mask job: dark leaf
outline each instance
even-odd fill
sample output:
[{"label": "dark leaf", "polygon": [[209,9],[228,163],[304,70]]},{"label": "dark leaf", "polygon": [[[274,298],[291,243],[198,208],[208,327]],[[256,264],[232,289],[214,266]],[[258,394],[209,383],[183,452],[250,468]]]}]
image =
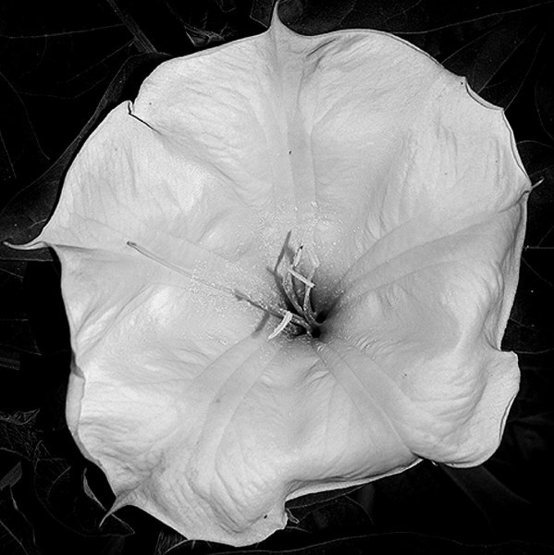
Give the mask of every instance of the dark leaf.
[{"label": "dark leaf", "polygon": [[[198,48],[203,48],[225,40],[221,34],[207,28],[206,23],[210,6],[206,5],[188,6],[188,10],[183,10],[181,4],[163,0],[155,0],[149,3],[138,3],[131,0],[107,0],[110,6],[133,35],[142,52],[148,53],[163,52],[176,56],[187,54]],[[196,13],[198,24],[185,20],[185,14]],[[227,11],[233,10],[226,5]]]},{"label": "dark leaf", "polygon": [[177,555],[182,547],[189,546],[195,542],[192,540],[188,540],[178,533],[168,529],[169,530],[162,530],[158,535],[156,543],[154,555],[166,555],[168,554]]},{"label": "dark leaf", "polygon": [[19,280],[23,279],[27,265],[26,261],[22,260],[14,260],[12,261],[0,260],[0,276],[4,277],[8,277],[15,278]]},{"label": "dark leaf", "polygon": [[500,69],[526,40],[536,25],[524,18],[505,18],[492,28],[486,30],[475,39],[466,43],[457,51],[440,62],[453,73],[466,76],[469,84],[478,94],[488,85]]},{"label": "dark leaf", "polygon": [[111,7],[115,14],[122,22],[134,38],[134,41],[140,52],[145,53],[155,53],[159,51],[157,50],[136,20],[126,5],[126,2],[122,2],[117,0],[106,0],[109,6]]},{"label": "dark leaf", "polygon": [[[0,208],[23,187],[44,172],[82,125],[87,110],[92,110],[109,78],[122,61],[123,50],[130,45],[127,33],[104,16],[103,11],[83,5],[77,9],[67,0],[61,0],[54,5],[42,3],[2,2],[0,8],[0,72],[4,78],[0,80],[0,98],[3,108],[0,115],[0,167],[5,168],[8,162],[11,172],[8,177],[1,169]],[[85,106],[85,111],[78,113]]]},{"label": "dark leaf", "polygon": [[498,479],[482,465],[474,468],[453,468],[443,465],[438,465],[442,470],[468,498],[486,521],[492,530],[502,530],[511,525],[521,524],[520,519],[530,516],[531,504],[511,490]]},{"label": "dark leaf", "polygon": [[[53,211],[59,194],[62,179],[73,158],[87,137],[109,110],[122,101],[134,97],[133,91],[152,69],[166,57],[158,54],[146,54],[130,57],[113,79],[94,112],[87,123],[64,152],[46,172],[23,189],[0,212],[0,241],[8,240],[15,244],[25,243],[37,236]],[[0,259],[9,260],[33,260],[50,258],[46,251],[19,251],[0,244]]]},{"label": "dark leaf", "polygon": [[373,524],[375,524],[373,515],[375,510],[376,496],[376,491],[373,483],[369,483],[349,494],[349,497],[356,503],[357,503],[364,512],[368,520]]},{"label": "dark leaf", "polygon": [[460,2],[446,5],[438,0],[399,0],[392,2],[365,2],[361,0],[350,0],[344,3],[337,0],[284,0],[280,10],[283,20],[292,25],[296,31],[311,35],[339,28],[371,28],[403,35],[428,33],[433,31],[514,13],[522,14],[551,4],[550,0],[515,0],[482,2]]},{"label": "dark leaf", "polygon": [[36,545],[34,532],[33,528],[28,520],[18,507],[10,487],[0,491],[0,544],[2,555],[40,555]]},{"label": "dark leaf", "polygon": [[189,40],[196,49],[201,49],[213,46],[224,41],[225,37],[221,34],[215,32],[203,30],[193,26],[183,21],[182,25]]},{"label": "dark leaf", "polygon": [[491,534],[485,521],[470,501],[437,466],[425,460],[416,466],[404,472],[375,481],[374,485],[376,492],[372,516],[379,530],[400,530],[406,532],[414,532],[433,535],[440,532],[441,536],[469,541],[473,541]]},{"label": "dark leaf", "polygon": [[127,538],[127,536],[113,536],[104,538],[104,543],[103,548],[101,552],[99,551],[99,555],[122,555],[129,552],[125,550],[125,546]]},{"label": "dark leaf", "polygon": [[289,514],[289,523],[298,524],[297,528],[304,532],[315,533],[330,532],[332,526],[339,526],[344,530],[348,529],[353,532],[356,527],[361,531],[369,529],[373,523],[370,511],[373,506],[374,489],[371,483],[364,486],[357,486],[343,490],[339,490],[304,496],[287,503],[287,510]]},{"label": "dark leaf", "polygon": [[[551,400],[554,393],[554,376],[550,371],[554,359],[554,355],[547,355],[538,361],[535,357],[522,357],[521,363],[522,377],[519,393],[517,397],[514,409],[515,413],[514,418],[524,420],[528,416],[533,416],[542,413],[547,410],[551,412],[554,410]],[[554,419],[550,424],[554,431]]]},{"label": "dark leaf", "polygon": [[536,59],[540,48],[544,40],[544,34],[541,29],[537,26],[526,37],[519,37],[519,44],[508,59],[507,58],[494,76],[479,92],[480,96],[497,106],[507,109],[513,102],[521,90],[534,65]]},{"label": "dark leaf", "polygon": [[544,130],[551,139],[554,140],[554,76],[553,74],[554,68],[550,60],[548,64],[544,64],[539,73],[535,85],[534,95],[535,97],[535,106],[541,123]]},{"label": "dark leaf", "polygon": [[313,494],[310,494],[302,496],[287,502],[286,507],[290,509],[296,509],[310,507],[327,503],[355,491],[362,486],[355,486],[353,487],[347,488],[340,490],[335,490]]},{"label": "dark leaf", "polygon": [[523,141],[517,144],[523,162],[532,182],[538,185],[533,188],[528,200],[528,220],[525,243],[528,248],[534,249],[538,247],[553,246],[552,235],[554,224],[552,217],[554,210],[554,147],[534,141]]},{"label": "dark leaf", "polygon": [[34,354],[40,354],[33,336],[28,318],[23,317],[21,318],[0,318],[0,351],[12,348],[17,352],[23,351]]},{"label": "dark leaf", "polygon": [[12,488],[18,483],[22,476],[22,469],[21,462],[17,462],[4,476],[4,477],[0,479],[0,492],[6,488]]},{"label": "dark leaf", "polygon": [[16,371],[20,369],[20,360],[19,353],[12,349],[6,349],[0,348],[0,367]]},{"label": "dark leaf", "polygon": [[52,517],[62,524],[80,535],[96,537],[101,536],[126,536],[133,533],[132,529],[120,519],[111,515],[104,520],[107,511],[91,491],[89,486],[85,491],[83,472],[63,458],[52,457],[43,449],[36,458],[35,463],[34,485],[37,497]]},{"label": "dark leaf", "polygon": [[358,503],[346,496],[342,496],[322,505],[301,510],[297,509],[293,511],[293,515],[298,519],[299,526],[306,532],[322,537],[331,537],[335,534],[343,534],[347,535],[360,533],[372,529],[372,522],[367,513]]},{"label": "dark leaf", "polygon": [[106,8],[90,3],[82,3],[78,6],[71,0],[58,0],[54,5],[41,2],[34,3],[32,11],[28,3],[12,2],[2,2],[0,6],[0,19],[1,23],[0,38],[20,41],[39,40],[46,38],[71,37],[97,33],[100,30],[113,28],[117,23]]},{"label": "dark leaf", "polygon": [[538,542],[513,541],[498,543],[466,543],[459,541],[430,535],[401,533],[384,533],[382,534],[367,534],[314,543],[304,547],[283,550],[279,549],[255,549],[212,550],[219,555],[269,555],[286,553],[290,555],[345,555],[388,554],[397,553],[413,555],[552,555],[552,549],[546,545],[542,545]]},{"label": "dark leaf", "polygon": [[[520,390],[511,409],[500,448],[487,465],[504,483],[524,497],[533,501],[539,513],[542,507],[549,503],[554,493],[554,478],[551,471],[554,464],[554,451],[552,447],[554,440],[554,413],[552,402],[554,395],[554,378],[550,370],[554,359],[554,353],[538,356],[520,355],[521,377]],[[549,511],[542,512],[544,536],[550,536]],[[534,533],[536,538],[541,527],[540,522],[541,514],[538,514]],[[522,528],[513,526],[514,530]]]},{"label": "dark leaf", "polygon": [[[356,8],[358,4],[358,0],[327,0],[322,7],[321,2],[295,0],[283,4],[283,8],[279,12],[284,22],[294,28],[294,30],[303,34],[312,35],[332,31],[349,25],[344,23]],[[365,9],[371,14],[372,10],[368,5]]]},{"label": "dark leaf", "polygon": [[[446,5],[439,0],[399,0],[401,1],[380,4],[388,7],[384,8],[375,27],[389,32],[401,34],[419,34],[449,27],[454,27],[467,23],[514,13],[522,14],[532,9],[550,4],[550,0],[517,0],[478,2],[459,2]],[[345,22],[352,25],[352,18]],[[358,15],[357,11],[354,16]]]},{"label": "dark leaf", "polygon": [[39,142],[38,137],[30,118],[23,100],[15,87],[1,71],[0,65],[0,100],[2,107],[0,114],[0,182],[2,186],[0,190],[0,205],[3,205],[13,192],[13,186],[21,176],[27,174],[30,167],[48,158]]},{"label": "dark leaf", "polygon": [[[536,355],[543,354],[554,350],[552,346],[552,329],[538,327],[532,323],[523,323],[517,320],[515,316],[511,316],[503,339],[502,350],[513,351],[519,355],[523,354]],[[514,312],[520,312],[520,306]]]},{"label": "dark leaf", "polygon": [[0,365],[13,370],[19,369],[21,356],[23,353],[36,355],[40,353],[30,318],[27,311],[29,298],[26,284],[22,279],[24,275],[18,276],[16,271],[24,271],[24,268],[17,268],[17,264],[27,265],[24,261],[16,261],[11,263],[14,268],[13,272],[0,272],[0,284],[3,299],[0,305]]},{"label": "dark leaf", "polygon": [[[552,454],[549,451],[549,447],[554,438],[554,415],[551,411],[542,413],[522,415],[514,419],[511,423],[511,433],[512,439],[517,445],[521,458],[531,464],[535,461],[541,461],[552,464],[553,460]],[[547,486],[543,481],[543,486],[552,488],[552,478]]]},{"label": "dark leaf", "polygon": [[225,13],[232,12],[233,10],[237,9],[237,5],[236,0],[215,0],[219,10]]},{"label": "dark leaf", "polygon": [[528,201],[528,222],[520,273],[520,282],[503,342],[504,348],[520,353],[538,354],[546,352],[553,348],[552,339],[554,328],[552,320],[542,307],[550,302],[554,302],[554,279],[551,249],[553,236],[552,210],[554,210],[554,149],[533,141],[526,141],[518,145],[525,166],[533,181],[544,180],[531,191]]},{"label": "dark leaf", "polygon": [[552,338],[554,331],[554,324],[548,312],[543,310],[544,306],[554,303],[554,289],[548,279],[552,272],[548,257],[538,256],[544,260],[529,261],[530,252],[524,252],[520,272],[520,281],[517,293],[511,313],[509,322],[503,342],[503,348],[515,351],[520,354],[529,353],[541,353],[546,352],[552,348]]},{"label": "dark leaf", "polygon": [[39,433],[37,430],[36,421],[38,415],[38,411],[21,411],[10,413],[0,412],[0,451],[10,452],[31,461],[40,440]]},{"label": "dark leaf", "polygon": [[532,181],[537,181],[545,176],[543,172],[554,170],[554,147],[535,140],[524,140],[517,143],[517,147],[523,163]]},{"label": "dark leaf", "polygon": [[[524,250],[522,261],[525,267],[540,279],[542,283],[549,287],[545,292],[544,301],[554,300],[554,267],[552,255],[554,254],[554,247],[549,247],[545,245],[541,247],[529,248]],[[549,322],[545,319],[544,324],[548,327]]]},{"label": "dark leaf", "polygon": [[65,380],[67,376],[70,350],[69,339],[69,327],[66,314],[61,295],[60,274],[59,268],[53,264],[29,263],[24,283],[25,307],[32,325],[33,335],[41,354],[46,356],[53,355],[61,355],[62,359],[50,359],[51,364],[64,365],[59,368],[53,368],[49,370],[50,380],[61,377]]},{"label": "dark leaf", "polygon": [[[273,0],[253,0],[250,12],[250,18],[255,21],[266,27],[269,27],[271,19],[273,12],[275,1]],[[282,5],[286,3],[291,3],[283,0]]]}]

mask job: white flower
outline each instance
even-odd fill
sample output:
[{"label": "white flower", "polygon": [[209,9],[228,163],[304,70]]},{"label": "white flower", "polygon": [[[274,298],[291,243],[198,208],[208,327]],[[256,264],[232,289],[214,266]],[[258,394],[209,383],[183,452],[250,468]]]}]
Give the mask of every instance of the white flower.
[{"label": "white flower", "polygon": [[456,466],[479,465],[498,447],[506,415],[517,390],[519,373],[515,354],[499,350],[516,287],[529,185],[502,110],[472,94],[463,78],[455,76],[413,46],[385,33],[364,30],[342,31],[311,37],[299,36],[275,20],[263,34],[162,64],[144,83],[136,100],[116,107],[90,137],[69,170],[55,214],[30,248],[52,245],[63,264],[62,288],[70,326],[74,359],[67,401],[67,422],[83,454],[102,468],[117,496],[115,508],[130,504],[141,508],[188,537],[244,546],[261,540],[286,525],[285,501],[305,494],[360,484],[405,470],[424,458]]}]

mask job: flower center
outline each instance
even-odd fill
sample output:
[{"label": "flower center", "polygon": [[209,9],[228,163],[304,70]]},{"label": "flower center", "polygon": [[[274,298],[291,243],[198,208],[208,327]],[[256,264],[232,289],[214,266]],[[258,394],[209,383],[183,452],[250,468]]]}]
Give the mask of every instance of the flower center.
[{"label": "flower center", "polygon": [[287,308],[280,323],[268,337],[272,339],[281,333],[290,325],[298,327],[299,335],[305,333],[311,337],[319,337],[321,332],[320,328],[322,321],[318,316],[313,307],[311,294],[316,285],[312,280],[319,263],[315,256],[310,256],[308,267],[308,272],[305,276],[300,269],[300,264],[304,249],[302,244],[295,253],[290,263],[286,265],[280,276],[277,272],[275,277],[280,277],[280,287],[286,300]]},{"label": "flower center", "polygon": [[[281,318],[280,322],[268,337],[269,341],[287,330],[291,330],[294,335],[305,335],[315,338],[320,337],[324,314],[315,312],[312,302],[312,292],[315,287],[313,280],[315,272],[319,265],[317,257],[313,254],[308,255],[308,261],[301,265],[308,270],[304,272],[300,269],[304,251],[302,244],[288,263],[283,263],[284,255],[281,256],[274,271],[275,278],[284,298],[286,307],[276,306],[256,298],[226,284],[219,284],[201,279],[190,271],[163,258],[134,242],[127,241],[127,245],[145,257],[173,271],[210,287],[218,289],[231,294],[238,298],[267,313]],[[279,272],[280,265],[285,267]]]}]

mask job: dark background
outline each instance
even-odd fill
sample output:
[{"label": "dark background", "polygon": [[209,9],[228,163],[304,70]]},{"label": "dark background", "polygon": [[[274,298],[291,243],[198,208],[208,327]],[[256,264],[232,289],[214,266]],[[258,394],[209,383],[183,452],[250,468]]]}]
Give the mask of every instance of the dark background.
[{"label": "dark background", "polygon": [[[123,554],[165,554],[279,551],[309,553],[508,554],[554,553],[553,516],[554,472],[554,332],[553,272],[554,232],[554,1],[524,0],[465,1],[458,4],[429,0],[282,0],[280,7],[281,18],[298,33],[313,34],[341,28],[375,28],[396,34],[422,48],[455,73],[466,75],[473,89],[489,101],[505,108],[534,188],[529,197],[529,219],[518,292],[502,347],[518,352],[522,374],[521,389],[509,417],[501,448],[486,464],[473,469],[455,470],[425,462],[409,471],[354,490],[305,498],[290,504],[290,526],[256,547],[238,550],[212,543],[187,541],[143,512],[127,507],[98,526],[113,498],[101,472],[82,458],[70,437],[64,421],[64,404],[70,357],[68,330],[59,288],[60,267],[49,250],[22,253],[0,248],[0,552],[7,555],[64,553]],[[0,6],[0,239],[20,243],[36,236],[54,208],[63,175],[83,140],[113,106],[135,96],[140,83],[161,61],[264,31],[270,20],[272,0],[151,0],[138,3],[130,0],[41,1],[3,0]]]}]

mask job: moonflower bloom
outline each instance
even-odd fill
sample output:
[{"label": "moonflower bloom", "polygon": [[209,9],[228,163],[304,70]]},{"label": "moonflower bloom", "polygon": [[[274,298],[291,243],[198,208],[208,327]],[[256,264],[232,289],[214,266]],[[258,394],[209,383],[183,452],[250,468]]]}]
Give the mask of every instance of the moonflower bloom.
[{"label": "moonflower bloom", "polygon": [[53,247],[62,262],[62,285],[74,355],[67,400],[67,423],[82,453],[103,470],[116,495],[115,508],[134,504],[191,539],[203,539],[240,546],[260,541],[286,525],[285,502],[302,495],[356,485],[400,472],[425,459],[461,467],[480,464],[496,450],[520,378],[516,355],[499,349],[517,285],[529,183],[502,110],[480,99],[465,83],[415,47],[389,34],[366,30],[346,30],[315,36],[299,36],[276,19],[265,33],[161,64],[144,82],[136,100],[116,106],[87,141],[68,171],[56,211],[38,238],[24,248]]}]

